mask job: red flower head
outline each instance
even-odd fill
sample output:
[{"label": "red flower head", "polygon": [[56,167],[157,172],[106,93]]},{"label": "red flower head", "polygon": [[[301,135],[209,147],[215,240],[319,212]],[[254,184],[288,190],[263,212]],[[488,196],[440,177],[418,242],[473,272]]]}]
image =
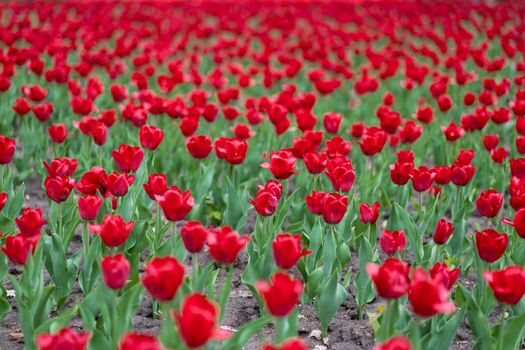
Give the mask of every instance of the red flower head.
[{"label": "red flower head", "polygon": [[196,253],[201,252],[204,247],[208,235],[208,231],[200,222],[196,221],[188,221],[181,227],[180,232],[182,241],[187,251],[191,253]]},{"label": "red flower head", "polygon": [[92,233],[99,235],[106,246],[111,248],[120,246],[124,244],[134,227],[134,222],[125,223],[124,219],[119,215],[112,216],[108,214],[104,218],[102,224],[90,224],[89,228]]},{"label": "red flower head", "polygon": [[449,269],[446,264],[437,262],[432,268],[429,272],[432,279],[441,281],[444,286],[449,290],[451,289],[456,282],[460,272],[460,268]]},{"label": "red flower head", "polygon": [[29,113],[31,111],[31,107],[28,100],[24,98],[17,98],[15,102],[15,105],[12,107],[13,111],[19,115],[25,115]]},{"label": "red flower head", "polygon": [[455,306],[449,302],[449,291],[440,278],[429,278],[422,268],[416,268],[412,280],[409,291],[408,298],[414,312],[422,317],[431,317],[437,314],[447,314],[451,313],[455,310]]},{"label": "red flower head", "polygon": [[411,121],[407,121],[403,128],[401,130],[399,135],[402,142],[406,144],[411,144],[415,142],[422,135],[423,131],[422,127],[421,126],[416,124],[414,121],[410,120]]},{"label": "red flower head", "polygon": [[140,147],[132,146],[121,144],[118,150],[113,150],[112,153],[113,158],[119,170],[123,172],[133,172],[137,171],[141,164],[144,157],[144,152]]},{"label": "red flower head", "polygon": [[500,234],[492,229],[487,229],[480,232],[476,232],[475,238],[477,250],[479,255],[482,260],[487,262],[492,263],[498,260],[502,256],[506,249],[508,244],[508,235],[505,233]]},{"label": "red flower head", "polygon": [[339,131],[340,124],[344,116],[338,113],[331,112],[326,114],[325,115],[323,119],[323,123],[325,130],[329,133],[335,134]]},{"label": "red flower head", "polygon": [[185,144],[186,142],[186,147],[188,151],[192,157],[198,159],[202,159],[207,158],[212,149],[211,137],[204,135],[195,135],[187,138]]},{"label": "red flower head", "polygon": [[406,338],[403,336],[396,336],[383,343],[377,345],[372,349],[375,350],[413,350],[412,344],[411,344],[410,340]]},{"label": "red flower head", "polygon": [[359,218],[362,223],[367,224],[375,224],[379,216],[380,206],[379,202],[377,201],[375,202],[371,208],[367,203],[361,203],[360,206],[360,211]]},{"label": "red flower head", "polygon": [[305,198],[307,206],[310,211],[311,212],[316,215],[320,215],[322,214],[321,209],[321,204],[324,198],[327,194],[326,192],[318,192],[314,190],[313,190],[311,195],[307,195]]},{"label": "red flower head", "polygon": [[128,96],[128,94],[127,87],[124,85],[120,86],[116,85],[110,85],[110,90],[112,97],[115,102],[121,102],[125,100]]},{"label": "red flower head", "polygon": [[525,270],[519,266],[509,266],[502,270],[497,270],[490,272],[485,270],[483,273],[485,279],[489,285],[493,292],[495,297],[499,302],[514,305],[519,303],[525,293]]},{"label": "red flower head", "polygon": [[8,194],[4,192],[0,192],[0,213],[4,208],[6,203],[9,198]]},{"label": "red flower head", "polygon": [[46,122],[50,119],[51,115],[54,111],[54,107],[52,103],[43,103],[38,105],[34,105],[32,108],[33,113],[38,121],[42,122]]},{"label": "red flower head", "polygon": [[160,344],[155,337],[147,334],[136,333],[134,332],[129,332],[122,337],[120,341],[119,348],[118,350],[163,350]]},{"label": "red flower head", "polygon": [[503,200],[503,194],[501,194],[496,190],[487,190],[482,192],[476,200],[476,207],[480,215],[490,218],[496,217],[501,208]]},{"label": "red flower head", "polygon": [[289,339],[282,343],[280,346],[267,344],[263,346],[262,350],[308,350],[308,346],[307,345],[303,340],[298,338],[293,338],[295,339]]},{"label": "red flower head", "polygon": [[455,229],[452,223],[448,222],[443,219],[441,219],[437,222],[433,237],[434,243],[440,245],[446,244],[450,236],[451,236]]},{"label": "red flower head", "polygon": [[452,122],[446,127],[441,127],[441,129],[447,141],[452,142],[456,141],[460,138],[465,134],[465,130],[463,128],[459,127],[453,122]]},{"label": "red flower head", "polygon": [[390,165],[390,176],[393,183],[400,186],[407,184],[414,169],[414,165],[411,163],[403,163],[398,161]]},{"label": "red flower head", "polygon": [[218,158],[226,160],[229,163],[233,165],[237,165],[242,163],[246,157],[246,154],[248,149],[248,145],[246,141],[235,138],[221,137],[215,140],[214,147]]},{"label": "red flower head", "polygon": [[40,234],[36,236],[28,237],[22,234],[8,236],[5,240],[5,246],[1,248],[2,252],[13,262],[20,265],[25,265],[28,256],[30,252],[34,250],[38,241],[40,237]]},{"label": "red flower head", "polygon": [[191,191],[185,191],[183,194],[177,186],[172,186],[161,196],[157,196],[156,198],[164,213],[167,219],[171,221],[179,221],[184,219],[191,210],[195,202],[194,198],[191,195]]},{"label": "red flower head", "polygon": [[356,143],[360,144],[359,145],[363,154],[368,156],[372,156],[380,152],[383,148],[386,142],[387,138],[387,134],[382,130],[376,127],[370,127],[365,129],[363,133],[361,141]]},{"label": "red flower head", "polygon": [[73,176],[77,170],[78,164],[78,160],[64,157],[62,158],[55,158],[49,163],[43,160],[43,164],[47,171],[49,177],[53,177]]},{"label": "red flower head", "polygon": [[256,286],[263,299],[270,314],[276,317],[283,317],[288,315],[296,306],[300,299],[303,289],[303,283],[284,273],[277,273],[272,276],[270,283],[263,281],[257,282]]},{"label": "red flower head", "polygon": [[67,200],[71,192],[75,185],[75,180],[64,176],[57,176],[55,177],[47,176],[44,182],[44,186],[46,189],[48,197],[52,200],[57,203],[61,203]]},{"label": "red flower head", "polygon": [[124,288],[128,280],[131,268],[129,263],[123,254],[117,254],[113,257],[109,256],[104,257],[101,261],[101,269],[103,278],[105,283],[108,287],[112,289],[117,290]]},{"label": "red flower head", "polygon": [[498,146],[499,142],[499,136],[495,134],[487,134],[483,139],[483,143],[484,147],[487,151],[491,151],[493,150]]},{"label": "red flower head", "polygon": [[462,166],[456,165],[452,167],[452,182],[457,186],[466,186],[470,181],[474,175],[476,171],[476,167],[471,165],[464,165]]},{"label": "red flower head", "polygon": [[280,179],[287,179],[295,173],[295,167],[296,159],[290,151],[285,150],[281,150],[277,152],[272,152],[270,156],[270,161],[265,163],[261,164],[261,167],[265,168],[270,170],[275,178]]},{"label": "red flower head", "polygon": [[326,155],[322,153],[312,152],[308,152],[303,155],[303,160],[308,171],[312,174],[317,174],[321,173],[325,170],[327,162],[327,157]]},{"label": "red flower head", "polygon": [[344,159],[340,158],[336,158],[331,160],[327,164],[327,169],[326,173],[325,173],[330,180],[335,191],[349,192],[355,180],[356,175],[351,161]]},{"label": "red flower head", "polygon": [[15,218],[15,222],[21,234],[27,237],[32,237],[41,235],[41,228],[48,222],[42,218],[42,210],[39,208],[36,209],[24,208],[22,212],[20,217]]},{"label": "red flower head", "polygon": [[114,196],[120,197],[125,196],[128,192],[129,187],[133,184],[135,178],[133,175],[124,173],[119,174],[118,172],[114,172],[109,174],[107,178],[107,188],[110,193]]},{"label": "red flower head", "polygon": [[63,143],[67,137],[68,136],[68,132],[67,127],[65,124],[54,124],[48,128],[48,133],[52,142],[59,144]]},{"label": "red flower head", "polygon": [[343,196],[337,193],[327,193],[323,198],[321,202],[321,214],[325,222],[329,224],[338,224],[343,218],[346,213],[348,204],[348,196]]},{"label": "red flower head", "polygon": [[80,216],[83,220],[90,221],[95,220],[97,216],[103,203],[103,199],[95,195],[87,195],[78,199],[78,209]]},{"label": "red flower head", "polygon": [[264,216],[270,216],[274,214],[278,206],[279,198],[273,190],[267,189],[263,187],[257,192],[255,200],[249,199],[249,203],[254,206],[259,215]]},{"label": "red flower head", "polygon": [[280,268],[285,270],[294,267],[297,263],[300,258],[307,255],[312,252],[309,250],[305,250],[301,248],[301,235],[293,235],[285,233],[282,233],[277,235],[275,239],[272,243],[273,254],[276,265]]},{"label": "red flower head", "polygon": [[164,136],[164,131],[154,126],[148,125],[142,125],[139,131],[139,139],[141,144],[143,148],[147,148],[148,149],[153,150],[157,149],[163,140]]},{"label": "red flower head", "polygon": [[435,177],[435,173],[434,173],[425,166],[420,166],[419,168],[414,168],[410,176],[414,190],[418,192],[423,192],[429,189],[433,182]]},{"label": "red flower head", "polygon": [[99,166],[95,166],[89,171],[83,174],[79,182],[77,182],[76,187],[79,192],[83,194],[90,195],[96,195],[98,191],[102,196],[106,197],[110,194],[107,190],[107,175],[104,169]]},{"label": "red flower head", "polygon": [[173,299],[183,282],[185,274],[185,270],[184,268],[175,257],[168,256],[166,257],[156,257],[154,258],[146,264],[146,270],[142,278],[142,283],[150,295],[154,298],[160,301],[169,301]]},{"label": "red flower head", "polygon": [[241,250],[245,247],[249,240],[249,236],[240,236],[229,226],[223,226],[223,227],[212,229],[209,231],[206,244],[209,248],[210,254],[215,261],[222,264],[230,264],[234,262]]},{"label": "red flower head", "polygon": [[12,160],[13,156],[15,152],[16,144],[14,139],[0,135],[0,164],[9,164]]},{"label": "red flower head", "polygon": [[373,263],[366,263],[366,270],[370,278],[373,282],[376,288],[378,295],[384,298],[391,299],[398,299],[408,292],[410,282],[409,278],[410,266],[396,258],[388,258],[381,266]]},{"label": "red flower head", "polygon": [[158,197],[162,197],[168,189],[166,175],[164,174],[150,174],[148,178],[148,182],[142,185],[150,199],[154,200]]},{"label": "red flower head", "polygon": [[87,346],[92,333],[88,332],[77,332],[69,328],[62,328],[58,333],[52,334],[41,334],[36,337],[36,344],[39,350],[61,350],[65,349],[72,350],[82,350],[87,349]]},{"label": "red flower head", "polygon": [[385,229],[381,237],[379,242],[382,250],[388,255],[393,255],[397,252],[401,252],[405,249],[407,241],[405,234],[402,230],[396,231],[392,231],[392,232],[387,229]]}]

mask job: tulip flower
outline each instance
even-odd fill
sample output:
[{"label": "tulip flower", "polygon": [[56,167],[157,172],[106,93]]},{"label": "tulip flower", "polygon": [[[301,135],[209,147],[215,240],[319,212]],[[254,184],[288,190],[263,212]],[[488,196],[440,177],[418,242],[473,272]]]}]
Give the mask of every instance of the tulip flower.
[{"label": "tulip flower", "polygon": [[218,158],[225,160],[232,165],[237,165],[242,163],[246,157],[246,154],[248,149],[248,145],[246,141],[235,138],[230,138],[222,137],[215,140],[214,147]]},{"label": "tulip flower", "polygon": [[257,192],[255,200],[249,199],[249,203],[254,207],[259,215],[264,216],[270,216],[274,214],[277,208],[278,203],[279,199],[273,191],[263,188]]},{"label": "tulip flower", "polygon": [[449,302],[449,291],[440,278],[429,278],[422,268],[416,268],[414,272],[408,295],[409,302],[414,312],[422,317],[431,317],[437,314],[447,314],[451,313],[455,310],[455,306]]},{"label": "tulip flower", "polygon": [[67,200],[73,189],[75,185],[75,180],[64,176],[50,177],[49,175],[44,182],[44,186],[46,189],[48,197],[52,200],[57,203],[61,203]]},{"label": "tulip flower", "polygon": [[409,277],[410,267],[397,258],[388,258],[381,266],[373,263],[366,263],[366,271],[373,282],[376,288],[378,295],[387,299],[398,299],[408,292],[410,282]]},{"label": "tulip flower", "polygon": [[117,150],[113,150],[112,153],[113,158],[119,170],[123,172],[133,172],[137,171],[141,164],[144,157],[144,152],[140,147],[132,146],[121,144]]},{"label": "tulip flower", "polygon": [[297,264],[298,260],[307,255],[311,254],[312,250],[306,250],[301,248],[301,235],[293,235],[285,233],[282,233],[277,235],[275,239],[272,243],[273,254],[276,265],[280,268],[285,270],[293,267]]},{"label": "tulip flower", "polygon": [[443,219],[441,219],[437,222],[433,237],[434,243],[438,245],[445,245],[448,240],[450,236],[451,236],[455,229],[453,225]]},{"label": "tulip flower", "polygon": [[410,340],[403,336],[397,336],[392,338],[391,338],[385,342],[377,345],[372,349],[374,350],[412,350],[413,348],[411,343]]},{"label": "tulip flower", "polygon": [[78,160],[65,157],[61,158],[54,158],[49,164],[47,161],[43,161],[43,164],[47,171],[49,177],[66,177],[74,175],[78,167]]},{"label": "tulip flower", "polygon": [[168,189],[167,180],[165,174],[150,174],[148,178],[148,182],[143,184],[143,187],[149,198],[155,201],[157,197],[162,197]]},{"label": "tulip flower", "polygon": [[107,247],[117,247],[123,245],[126,241],[134,227],[135,223],[132,221],[126,224],[124,220],[120,215],[113,216],[108,214],[104,218],[101,224],[90,224],[89,229],[91,233],[99,235],[103,242]]},{"label": "tulip flower", "polygon": [[9,164],[12,160],[13,156],[15,152],[16,145],[15,140],[5,136],[0,135],[0,164]]},{"label": "tulip flower", "polygon": [[100,264],[103,278],[105,283],[108,287],[112,289],[117,290],[124,288],[127,283],[129,276],[131,268],[129,263],[123,254],[116,254],[114,257],[107,256],[102,259]]},{"label": "tulip flower", "polygon": [[390,231],[387,229],[385,229],[379,241],[382,250],[388,255],[393,255],[397,252],[401,252],[405,249],[407,241],[404,231]]},{"label": "tulip flower", "polygon": [[438,280],[449,290],[451,289],[457,280],[460,272],[460,268],[449,269],[446,264],[438,262],[430,269],[429,273],[432,279]]},{"label": "tulip flower", "polygon": [[362,223],[367,224],[375,224],[379,217],[380,205],[378,201],[375,202],[371,208],[367,203],[361,203],[360,206],[360,211],[359,218]]},{"label": "tulip flower", "polygon": [[202,159],[207,158],[211,151],[212,147],[211,137],[204,135],[195,135],[187,138],[185,142],[188,151],[192,157],[198,159]]},{"label": "tulip flower", "polygon": [[293,338],[295,339],[289,339],[282,343],[280,346],[267,344],[263,346],[262,350],[308,350],[308,346],[307,345],[303,340],[298,338]]},{"label": "tulip flower", "polygon": [[327,163],[327,169],[326,173],[325,173],[330,180],[335,191],[339,191],[348,192],[351,188],[354,183],[356,175],[352,165],[351,161],[343,160],[340,158],[332,160]]},{"label": "tulip flower", "polygon": [[325,222],[329,224],[338,224],[343,218],[346,213],[347,209],[348,201],[348,197],[340,195],[336,193],[327,193],[323,198],[321,202],[321,214]]},{"label": "tulip flower", "polygon": [[0,192],[0,213],[4,208],[6,203],[9,197],[7,193],[3,192]]},{"label": "tulip flower", "polygon": [[177,186],[173,186],[166,191],[162,196],[157,196],[156,198],[163,211],[164,214],[168,220],[173,221],[179,221],[184,219],[191,210],[195,202],[194,198],[191,195],[191,191],[185,191],[183,194]]},{"label": "tulip flower", "polygon": [[143,125],[139,131],[139,139],[142,147],[150,150],[154,150],[158,148],[162,141],[164,137],[164,131],[154,126],[150,125]]},{"label": "tulip flower", "polygon": [[516,212],[512,221],[506,218],[502,219],[502,223],[503,222],[514,227],[514,228],[520,237],[525,238],[525,208],[521,208]]},{"label": "tulip flower", "polygon": [[182,241],[187,251],[191,253],[198,253],[203,249],[207,239],[208,231],[200,222],[196,221],[188,221],[181,227],[180,232]]},{"label": "tulip flower", "polygon": [[496,261],[502,256],[506,249],[508,244],[508,237],[506,233],[499,234],[499,233],[492,229],[487,229],[480,232],[476,232],[475,238],[477,250],[479,255],[482,260],[487,262],[492,263]]},{"label": "tulip flower", "polygon": [[35,249],[37,242],[41,235],[30,237],[28,237],[22,234],[8,236],[5,240],[5,246],[1,247],[0,248],[5,255],[13,262],[20,265],[25,265],[28,256],[31,251]]},{"label": "tulip flower", "polygon": [[109,192],[107,189],[107,175],[104,169],[98,166],[95,166],[89,171],[82,175],[80,181],[76,183],[76,189],[81,193],[87,195],[96,195],[98,191],[98,193],[103,196],[106,197]]},{"label": "tulip flower", "polygon": [[307,169],[309,173],[314,174],[319,174],[323,172],[325,170],[327,162],[327,158],[326,155],[315,152],[308,152],[303,155],[303,160]]},{"label": "tulip flower", "polygon": [[260,166],[264,168],[270,170],[275,178],[280,179],[287,179],[295,173],[295,167],[296,159],[289,150],[282,150],[277,152],[273,152],[270,156],[270,161],[264,163]]},{"label": "tulip flower", "polygon": [[144,334],[133,332],[129,332],[122,337],[120,341],[118,350],[162,350],[161,346],[157,339],[153,335]]},{"label": "tulip flower", "polygon": [[173,299],[183,282],[185,274],[185,270],[184,268],[175,257],[168,256],[166,257],[156,257],[147,263],[145,272],[142,278],[142,283],[150,295],[154,298],[160,301],[168,301]]},{"label": "tulip flower", "polygon": [[41,334],[36,337],[36,344],[39,350],[61,350],[65,349],[78,350],[82,350],[87,349],[88,343],[91,337],[91,333],[86,331],[87,332],[77,332],[69,328],[62,328],[58,333],[52,334]]},{"label": "tulip flower", "polygon": [[336,134],[338,132],[340,124],[343,118],[343,115],[336,113],[331,112],[333,113],[328,113],[324,115],[323,120],[323,125],[325,129],[328,133]]},{"label": "tulip flower", "polygon": [[249,236],[240,236],[229,226],[226,226],[218,228],[212,229],[209,231],[206,243],[209,248],[210,254],[215,261],[222,264],[230,264],[234,262],[241,250],[245,247],[249,240]]},{"label": "tulip flower", "polygon": [[59,144],[63,143],[66,139],[68,135],[67,125],[63,124],[54,124],[48,128],[48,133],[52,142]]},{"label": "tulip flower", "polygon": [[483,271],[483,276],[492,290],[496,299],[502,303],[513,305],[519,303],[525,293],[525,270],[519,266],[509,266],[501,270],[496,270],[491,272],[487,271]]},{"label": "tulip flower", "polygon": [[496,216],[499,212],[501,208],[503,201],[503,194],[501,194],[496,190],[487,190],[482,192],[475,202],[477,210],[479,214],[488,218],[492,218]]},{"label": "tulip flower", "polygon": [[107,178],[107,189],[112,195],[117,197],[121,197],[125,196],[128,192],[129,187],[133,184],[135,178],[133,175],[124,173],[119,174],[118,172],[114,172],[109,174]]},{"label": "tulip flower", "polygon": [[95,195],[87,195],[78,199],[78,209],[80,216],[83,220],[90,221],[95,220],[98,214],[103,203],[103,199]]},{"label": "tulip flower", "polygon": [[303,289],[303,283],[284,273],[275,273],[272,277],[270,282],[259,281],[256,286],[270,314],[276,317],[283,317],[288,315],[296,306],[300,299]]},{"label": "tulip flower", "polygon": [[42,210],[39,208],[35,209],[25,208],[22,211],[21,216],[15,218],[15,222],[21,234],[27,237],[39,236],[41,233],[41,229],[48,221],[42,218]]}]

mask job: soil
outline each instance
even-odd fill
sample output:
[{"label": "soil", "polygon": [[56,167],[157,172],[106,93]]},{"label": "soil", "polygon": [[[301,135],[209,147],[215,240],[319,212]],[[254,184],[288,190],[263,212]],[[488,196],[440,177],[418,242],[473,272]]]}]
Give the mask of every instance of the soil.
[{"label": "soil", "polygon": [[[372,328],[366,318],[362,320],[358,320],[358,309],[354,300],[355,292],[352,284],[348,290],[349,296],[336,314],[329,327],[328,338],[321,340],[320,333],[321,325],[316,316],[314,307],[310,305],[299,305],[299,312],[300,316],[298,326],[299,336],[305,340],[311,349],[320,350],[326,349],[343,350],[372,349],[374,344]],[[240,277],[247,260],[246,255],[241,255],[235,269],[232,291],[222,324],[227,329],[236,329],[259,316],[259,305],[248,288],[240,283]],[[18,320],[16,298],[8,298],[13,309],[5,318],[0,329],[0,350],[14,350],[23,349],[23,337]],[[160,320],[152,317],[151,298],[146,295],[139,307],[134,320],[134,330],[156,335],[160,330]],[[48,207],[48,203],[38,178],[34,176],[26,183],[27,202],[30,207],[40,207],[45,211]],[[451,349],[462,350],[472,348],[473,337],[466,321],[464,321],[456,336],[455,340]],[[263,342],[255,335],[243,349],[250,350],[260,350]],[[386,305],[384,300],[376,299],[367,306],[365,314],[369,313],[376,313],[380,305]],[[75,301],[82,298],[82,293],[77,285],[72,291],[68,304],[73,305]],[[475,282],[475,276],[461,277],[459,282],[469,289]],[[81,248],[81,240],[76,236],[71,242],[70,248],[73,252]],[[357,255],[353,254],[350,264],[350,268],[357,273],[359,266]],[[71,321],[70,326],[77,329],[82,329],[82,320],[77,316]],[[271,339],[273,332],[271,324],[263,330],[267,339]],[[253,227],[256,213],[252,213],[248,222],[247,232]],[[21,271],[16,265],[9,265],[10,272],[15,274]],[[191,272],[189,260],[184,262],[187,267]],[[200,261],[208,259],[204,253]],[[6,288],[10,289],[9,283],[4,281]]]}]

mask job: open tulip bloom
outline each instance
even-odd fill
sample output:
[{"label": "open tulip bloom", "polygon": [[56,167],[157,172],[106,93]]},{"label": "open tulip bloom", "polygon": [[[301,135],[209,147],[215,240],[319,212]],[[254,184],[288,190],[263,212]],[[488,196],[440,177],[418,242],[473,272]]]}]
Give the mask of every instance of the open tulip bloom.
[{"label": "open tulip bloom", "polygon": [[523,348],[525,341],[525,34],[523,1],[502,0],[380,1],[211,1],[9,1],[0,2],[0,301],[0,348],[38,350],[200,350],[356,348],[383,350],[461,349],[502,350]]}]

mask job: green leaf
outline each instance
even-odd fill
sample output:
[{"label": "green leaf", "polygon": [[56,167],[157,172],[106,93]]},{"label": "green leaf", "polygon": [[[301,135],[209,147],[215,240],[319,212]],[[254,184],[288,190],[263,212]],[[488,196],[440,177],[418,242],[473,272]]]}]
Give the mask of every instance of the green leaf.
[{"label": "green leaf", "polygon": [[423,245],[421,239],[424,232],[420,232],[415,223],[406,210],[397,203],[394,203],[394,210],[398,212],[402,221],[403,226],[407,229],[405,231],[413,253],[416,265],[420,265],[424,254],[423,249]]},{"label": "green leaf", "polygon": [[523,340],[525,331],[525,313],[521,313],[523,314],[511,317],[506,321],[504,331],[504,349],[518,349]]},{"label": "green leaf", "polygon": [[330,276],[328,282],[320,292],[320,294],[315,302],[315,306],[319,320],[321,321],[323,335],[327,336],[328,327],[331,320],[346,298],[347,294],[346,289],[338,283],[339,275],[335,270]]},{"label": "green leaf", "polygon": [[448,350],[453,342],[456,335],[457,331],[461,324],[465,316],[466,310],[462,310],[457,312],[454,316],[447,320],[443,327],[433,331],[432,335],[428,344],[425,348],[435,350]]},{"label": "green leaf", "polygon": [[249,339],[260,330],[264,328],[272,319],[269,315],[264,317],[255,319],[239,328],[239,329],[229,340],[225,341],[222,345],[221,350],[235,350],[242,349]]}]

